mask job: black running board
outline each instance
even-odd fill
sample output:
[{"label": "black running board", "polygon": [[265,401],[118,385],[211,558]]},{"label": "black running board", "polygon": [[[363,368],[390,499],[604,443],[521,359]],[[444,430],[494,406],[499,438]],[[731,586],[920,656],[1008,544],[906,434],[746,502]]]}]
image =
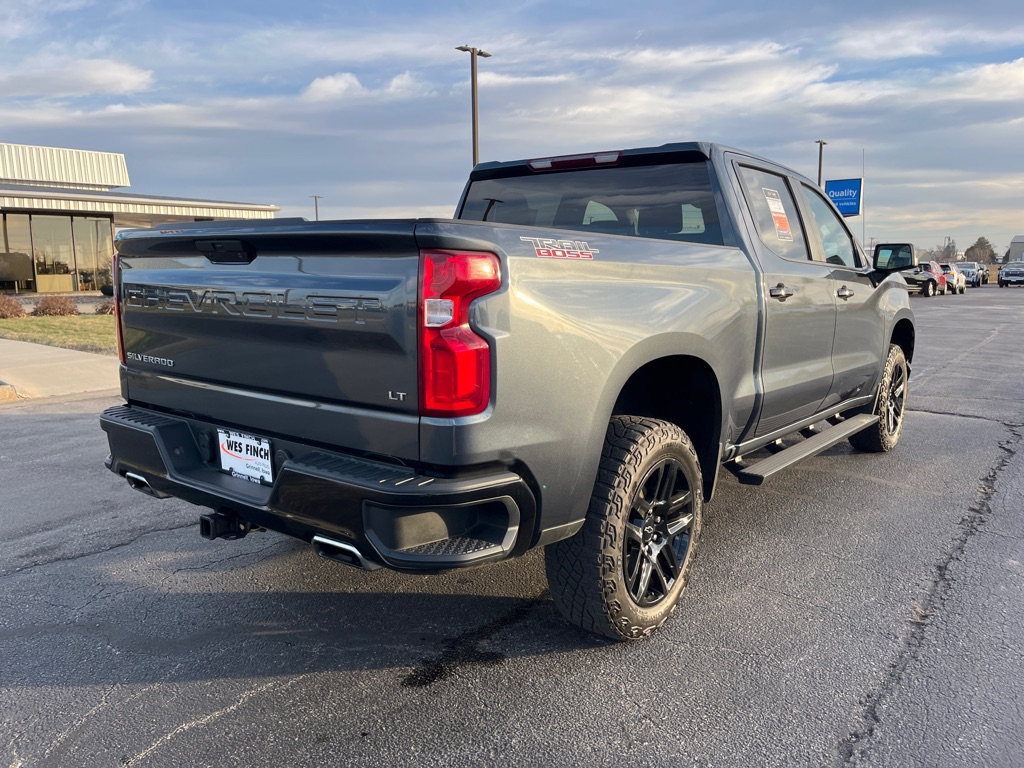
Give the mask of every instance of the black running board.
[{"label": "black running board", "polygon": [[742,484],[760,485],[779,472],[803,460],[811,457],[837,444],[850,436],[871,426],[879,421],[879,415],[861,414],[844,420],[837,424],[751,465],[745,466],[739,461],[740,470],[734,473]]}]

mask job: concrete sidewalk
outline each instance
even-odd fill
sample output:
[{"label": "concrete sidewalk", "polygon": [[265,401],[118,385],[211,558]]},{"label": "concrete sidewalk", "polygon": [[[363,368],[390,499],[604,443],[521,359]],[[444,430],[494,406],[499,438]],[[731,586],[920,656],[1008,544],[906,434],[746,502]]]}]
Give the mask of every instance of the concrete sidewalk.
[{"label": "concrete sidewalk", "polygon": [[26,398],[64,396],[119,389],[118,358],[17,341],[0,339],[0,402]]}]

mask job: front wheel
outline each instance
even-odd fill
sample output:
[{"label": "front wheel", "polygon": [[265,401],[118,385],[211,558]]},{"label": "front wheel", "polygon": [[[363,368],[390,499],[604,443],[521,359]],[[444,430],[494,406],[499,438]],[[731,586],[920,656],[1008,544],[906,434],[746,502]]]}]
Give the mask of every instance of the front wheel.
[{"label": "front wheel", "polygon": [[909,371],[904,352],[897,344],[890,345],[875,406],[871,412],[880,416],[879,421],[868,428],[850,436],[849,441],[855,449],[870,452],[886,452],[892,450],[898,443],[902,430],[907,400]]},{"label": "front wheel", "polygon": [[687,584],[701,528],[703,498],[701,469],[692,443],[677,425],[660,420],[630,416],[614,416],[609,423],[596,482],[584,525],[573,537],[548,546],[545,552],[546,573],[554,602],[567,620],[589,631],[618,640],[640,640],[655,631],[674,610]]}]

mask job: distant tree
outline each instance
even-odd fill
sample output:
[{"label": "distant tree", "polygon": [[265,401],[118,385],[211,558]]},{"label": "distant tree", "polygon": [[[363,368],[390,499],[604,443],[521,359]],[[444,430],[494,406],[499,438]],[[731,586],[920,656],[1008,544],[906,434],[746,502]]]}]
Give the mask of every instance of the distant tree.
[{"label": "distant tree", "polygon": [[979,237],[977,241],[965,251],[965,260],[986,263],[990,263],[995,255],[994,249],[989,241],[984,237]]}]

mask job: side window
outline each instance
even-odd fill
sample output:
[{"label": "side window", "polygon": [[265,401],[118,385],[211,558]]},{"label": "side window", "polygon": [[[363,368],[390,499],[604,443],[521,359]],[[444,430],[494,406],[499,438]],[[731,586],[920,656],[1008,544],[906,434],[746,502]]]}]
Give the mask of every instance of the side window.
[{"label": "side window", "polygon": [[749,207],[762,242],[777,255],[788,259],[807,260],[809,256],[806,242],[794,199],[785,178],[777,174],[746,166],[738,166],[739,175]]},{"label": "side window", "polygon": [[851,236],[842,221],[832,209],[821,194],[805,184],[803,190],[810,210],[813,223],[819,234],[824,250],[823,258],[827,263],[855,268],[861,266],[859,258]]}]

